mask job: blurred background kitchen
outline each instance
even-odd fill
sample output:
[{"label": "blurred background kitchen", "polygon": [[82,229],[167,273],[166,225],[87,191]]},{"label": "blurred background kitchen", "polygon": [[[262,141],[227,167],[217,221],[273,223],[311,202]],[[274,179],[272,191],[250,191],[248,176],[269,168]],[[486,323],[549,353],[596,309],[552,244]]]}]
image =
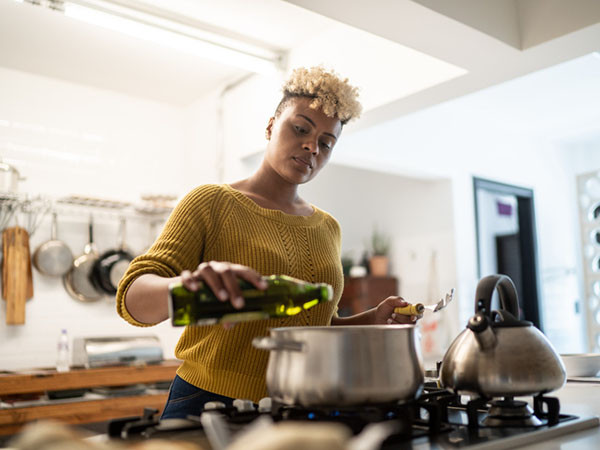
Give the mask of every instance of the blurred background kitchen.
[{"label": "blurred background kitchen", "polygon": [[[393,289],[410,301],[434,302],[454,286],[458,297],[438,318],[422,321],[426,362],[438,360],[471,314],[477,279],[495,271],[509,274],[518,285],[524,316],[538,325],[561,353],[600,351],[600,3],[594,0],[402,1],[226,0],[0,1],[0,158],[26,178],[18,182],[18,194],[2,198],[30,206],[31,216],[20,210],[20,222],[38,219],[29,243],[32,252],[50,238],[52,209],[57,212],[58,236],[78,257],[88,241],[88,219],[93,216],[95,242],[100,252],[120,246],[119,218],[126,217],[125,245],[134,255],[143,252],[158,233],[174,200],[201,183],[231,182],[249,175],[259,165],[265,145],[264,129],[281,95],[275,88],[292,67],[323,64],[361,86],[364,117],[347,127],[326,169],[302,191],[305,198],[334,215],[343,227],[343,252],[348,266],[364,266],[372,255],[374,230],[383,235],[390,264],[384,278],[394,280]],[[71,337],[158,335],[166,359],[171,357],[181,330],[164,323],[147,331],[131,327],[116,315],[113,295],[85,303],[68,294],[62,280],[33,270],[34,297],[27,301],[24,325],[6,325],[5,308],[0,309],[0,370],[55,366],[57,337],[64,328]],[[97,198],[114,202],[98,207]],[[352,272],[364,280],[364,270]],[[14,226],[14,217],[2,225]]]}]

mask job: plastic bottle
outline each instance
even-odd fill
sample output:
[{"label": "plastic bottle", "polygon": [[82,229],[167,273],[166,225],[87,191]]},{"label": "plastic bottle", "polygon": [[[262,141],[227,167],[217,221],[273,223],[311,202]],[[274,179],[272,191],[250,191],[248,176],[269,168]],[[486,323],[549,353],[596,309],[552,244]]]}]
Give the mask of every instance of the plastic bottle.
[{"label": "plastic bottle", "polygon": [[70,370],[69,359],[70,354],[69,351],[69,340],[68,335],[66,329],[62,329],[58,340],[57,347],[57,353],[56,368],[57,372],[66,372]]}]

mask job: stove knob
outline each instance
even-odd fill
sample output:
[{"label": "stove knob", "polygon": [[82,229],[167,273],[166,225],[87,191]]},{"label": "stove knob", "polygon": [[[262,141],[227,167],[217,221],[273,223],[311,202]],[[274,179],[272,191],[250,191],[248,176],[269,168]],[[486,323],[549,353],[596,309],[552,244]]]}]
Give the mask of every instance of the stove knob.
[{"label": "stove knob", "polygon": [[260,400],[258,404],[258,411],[261,413],[270,413],[272,410],[272,399],[269,397],[265,397]]},{"label": "stove knob", "polygon": [[204,411],[208,411],[221,409],[225,409],[226,405],[222,402],[216,401],[210,401],[212,402],[207,402],[204,406]]},{"label": "stove knob", "polygon": [[241,413],[246,412],[250,412],[255,410],[254,404],[251,400],[243,399],[237,399],[233,401],[233,405],[237,410],[237,411]]}]

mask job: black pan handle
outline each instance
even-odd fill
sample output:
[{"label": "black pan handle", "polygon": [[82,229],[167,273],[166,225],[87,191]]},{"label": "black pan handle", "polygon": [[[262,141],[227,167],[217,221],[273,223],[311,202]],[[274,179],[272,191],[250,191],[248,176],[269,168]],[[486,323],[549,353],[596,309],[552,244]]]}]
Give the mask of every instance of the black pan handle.
[{"label": "black pan handle", "polygon": [[89,233],[89,244],[93,244],[93,217],[94,216],[90,215],[88,227]]},{"label": "black pan handle", "polygon": [[501,308],[507,311],[517,319],[519,316],[519,307],[518,303],[517,292],[513,282],[508,276],[500,274],[494,274],[482,278],[477,285],[476,292],[475,313],[481,313],[491,319],[491,302],[494,291],[498,290]]}]

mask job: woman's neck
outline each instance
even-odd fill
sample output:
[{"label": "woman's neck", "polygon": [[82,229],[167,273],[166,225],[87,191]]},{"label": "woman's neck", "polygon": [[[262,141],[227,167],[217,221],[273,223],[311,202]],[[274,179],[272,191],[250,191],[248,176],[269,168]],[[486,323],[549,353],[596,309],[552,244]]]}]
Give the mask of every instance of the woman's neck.
[{"label": "woman's neck", "polygon": [[239,190],[261,206],[270,209],[278,209],[290,214],[303,215],[309,215],[313,213],[313,208],[298,196],[298,186],[287,182],[282,179],[276,180],[272,175],[267,173],[262,166],[258,171],[248,178],[229,184],[235,189]]}]

